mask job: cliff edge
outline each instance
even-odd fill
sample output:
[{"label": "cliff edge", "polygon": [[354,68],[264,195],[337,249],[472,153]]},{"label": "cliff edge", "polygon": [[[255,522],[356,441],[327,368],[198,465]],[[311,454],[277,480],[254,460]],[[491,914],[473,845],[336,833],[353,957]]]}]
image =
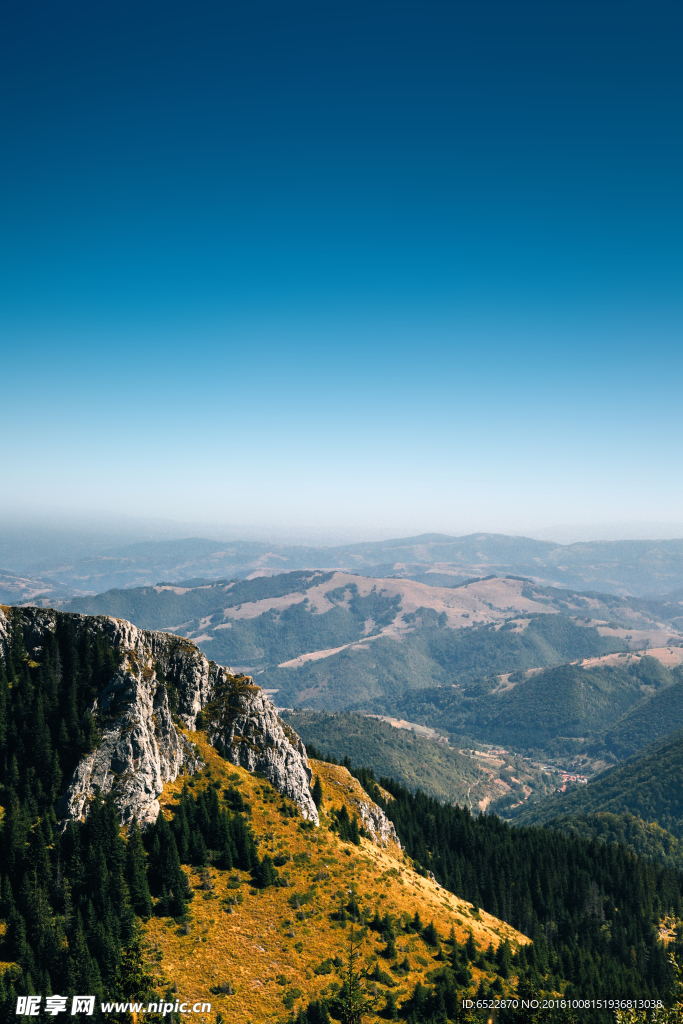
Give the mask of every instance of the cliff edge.
[{"label": "cliff edge", "polygon": [[280,720],[273,705],[250,677],[234,675],[231,670],[208,660],[193,643],[175,635],[139,629],[128,622],[110,617],[61,613],[50,609],[1,607],[0,612],[0,654],[7,655],[13,626],[21,625],[28,658],[39,664],[47,633],[54,633],[61,619],[68,618],[78,638],[83,632],[104,637],[117,654],[118,667],[88,710],[96,726],[98,740],[94,749],[77,764],[58,806],[63,819],[82,819],[98,789],[104,795],[112,792],[123,823],[154,821],[159,813],[158,799],[164,785],[184,773],[193,774],[204,765],[191,738],[201,713],[210,741],[228,762],[263,774],[277,790],[295,801],[304,817],[318,825],[318,813],[308,788],[311,776],[303,743],[292,729]]}]

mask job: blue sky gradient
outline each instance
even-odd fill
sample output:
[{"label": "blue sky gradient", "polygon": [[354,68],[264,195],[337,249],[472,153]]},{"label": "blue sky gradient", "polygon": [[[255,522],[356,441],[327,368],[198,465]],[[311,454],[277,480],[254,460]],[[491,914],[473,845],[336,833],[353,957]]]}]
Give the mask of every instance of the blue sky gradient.
[{"label": "blue sky gradient", "polygon": [[683,521],[680,478],[683,179],[681,36],[683,8],[672,3],[290,3],[145,2],[10,0],[0,11],[0,233],[0,337],[3,371],[2,511],[142,515],[218,523],[241,534],[290,531],[330,537],[486,529],[531,533],[561,522]]}]

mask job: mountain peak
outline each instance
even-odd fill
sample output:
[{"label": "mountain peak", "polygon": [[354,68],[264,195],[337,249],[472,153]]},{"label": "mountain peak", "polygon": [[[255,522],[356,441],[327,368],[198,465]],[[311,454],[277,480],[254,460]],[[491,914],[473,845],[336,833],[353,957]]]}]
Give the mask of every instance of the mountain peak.
[{"label": "mountain peak", "polygon": [[228,762],[263,774],[278,791],[294,800],[304,817],[318,825],[318,814],[309,789],[310,775],[304,745],[292,729],[279,719],[275,707],[249,676],[234,675],[231,670],[208,660],[191,641],[169,634],[139,629],[127,621],[106,616],[71,615],[47,609],[0,609],[0,651],[7,656],[13,624],[22,625],[28,658],[39,663],[48,635],[60,628],[73,629],[77,642],[103,638],[116,653],[117,667],[83,715],[91,719],[98,738],[93,748],[76,766],[60,802],[59,811],[63,818],[79,820],[87,815],[89,804],[98,791],[103,795],[112,792],[123,823],[136,819],[141,823],[152,823],[160,812],[158,798],[165,784],[184,774],[195,774],[203,765],[192,735],[199,725],[207,725],[208,738]]}]

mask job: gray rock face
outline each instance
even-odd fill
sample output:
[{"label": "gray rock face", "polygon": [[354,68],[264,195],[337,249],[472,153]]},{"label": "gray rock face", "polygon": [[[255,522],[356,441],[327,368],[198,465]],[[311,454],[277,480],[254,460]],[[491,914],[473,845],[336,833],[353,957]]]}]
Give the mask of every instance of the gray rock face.
[{"label": "gray rock face", "polygon": [[98,786],[102,794],[112,791],[124,824],[136,817],[141,825],[154,821],[159,811],[158,797],[165,783],[174,780],[184,768],[191,773],[202,767],[193,746],[176,728],[169,707],[167,688],[159,683],[149,654],[143,661],[127,656],[119,670],[96,700],[91,710],[103,738],[96,749],[77,766],[58,808],[61,817],[80,819],[87,813],[87,804]]},{"label": "gray rock face", "polygon": [[295,732],[279,718],[271,702],[253,682],[250,677],[228,677],[215,688],[216,698],[206,707],[207,733],[211,741],[222,753],[227,760],[250,771],[260,771],[276,789],[296,802],[305,818],[319,824],[318,813],[310,792],[311,772],[309,768],[304,744]]},{"label": "gray rock face", "polygon": [[370,834],[375,844],[385,847],[391,843],[396,844],[400,849],[401,845],[393,824],[380,807],[371,801],[361,801],[359,805],[360,815],[363,825]]},{"label": "gray rock face", "polygon": [[[318,816],[309,791],[310,776],[305,749],[299,737],[279,719],[274,707],[249,677],[235,677],[229,670],[207,660],[192,642],[170,634],[141,630],[125,621],[103,616],[70,615],[78,637],[83,632],[105,634],[120,654],[120,666],[89,709],[102,738],[95,750],[78,764],[60,801],[59,812],[66,819],[84,818],[98,787],[103,796],[112,791],[124,824],[136,817],[141,824],[154,821],[159,811],[158,797],[165,783],[175,780],[184,770],[191,774],[203,767],[194,746],[174,723],[171,702],[176,704],[177,719],[191,732],[195,730],[197,714],[202,710],[208,723],[208,737],[231,763],[262,772],[280,792],[295,800],[304,816],[318,824]],[[46,633],[55,631],[59,613],[49,609],[23,608],[12,612],[20,615],[27,648],[38,661]],[[0,607],[0,653],[6,654],[10,632],[8,616]]]}]

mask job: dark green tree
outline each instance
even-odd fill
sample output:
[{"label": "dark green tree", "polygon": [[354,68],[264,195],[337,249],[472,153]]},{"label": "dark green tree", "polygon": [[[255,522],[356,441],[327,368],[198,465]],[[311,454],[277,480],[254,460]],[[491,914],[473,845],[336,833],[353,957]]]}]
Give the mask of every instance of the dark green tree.
[{"label": "dark green tree", "polygon": [[353,927],[350,932],[345,964],[341,971],[342,987],[336,1000],[338,1014],[342,1024],[362,1024],[369,1014],[374,1013],[380,996],[369,994],[364,984],[367,977],[367,972],[359,968],[358,963],[360,954],[358,938]]},{"label": "dark green tree", "polygon": [[266,853],[259,864],[253,869],[252,874],[256,885],[261,888],[266,888],[274,884],[278,881],[279,875],[270,856]]},{"label": "dark green tree", "polygon": [[147,858],[137,822],[135,818],[129,827],[126,854],[126,879],[130,895],[131,904],[136,914],[144,919],[149,917],[152,912],[152,901],[146,875],[146,866]]}]

